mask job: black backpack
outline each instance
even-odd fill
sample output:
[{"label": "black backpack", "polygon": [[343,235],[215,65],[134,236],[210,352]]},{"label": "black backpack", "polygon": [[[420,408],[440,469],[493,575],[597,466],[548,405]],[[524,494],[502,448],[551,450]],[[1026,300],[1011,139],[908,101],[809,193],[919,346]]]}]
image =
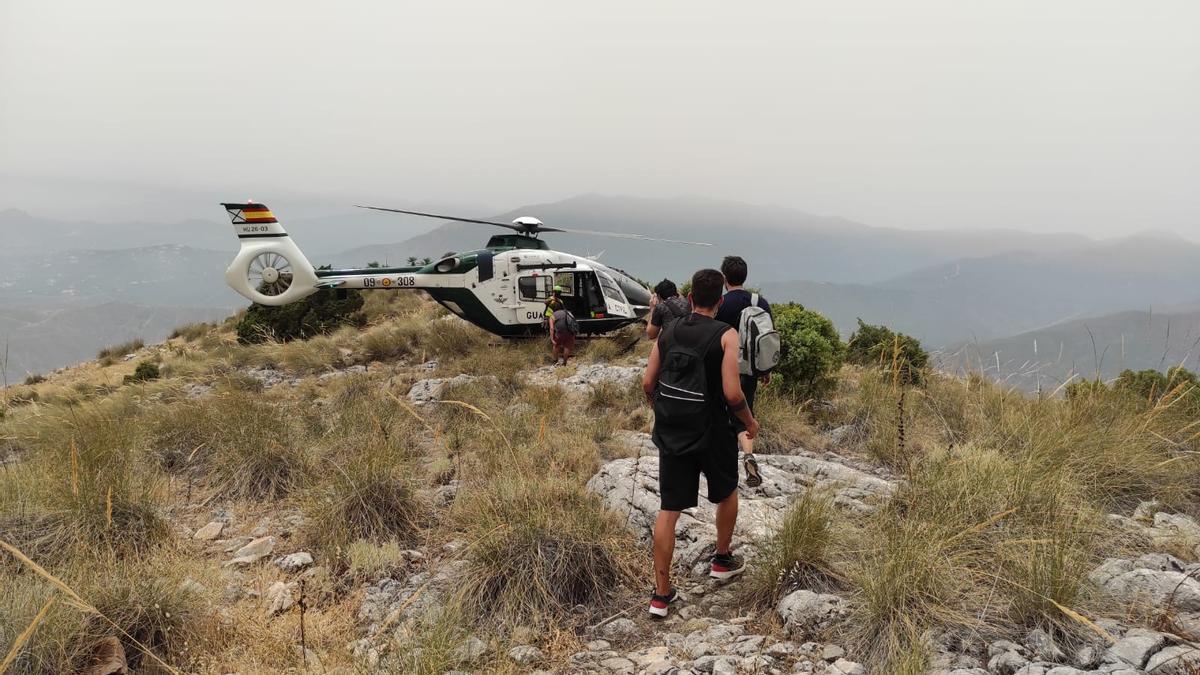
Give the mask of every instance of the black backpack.
[{"label": "black backpack", "polygon": [[711,428],[716,417],[725,414],[721,407],[722,401],[713,399],[708,390],[708,376],[705,356],[710,348],[730,327],[724,323],[712,321],[696,345],[682,344],[676,340],[676,331],[683,321],[672,321],[658,338],[660,372],[653,400],[655,419],[653,441],[663,454],[675,456],[688,454],[709,448]]},{"label": "black backpack", "polygon": [[[572,313],[566,308],[555,311],[553,319],[555,322],[555,330],[559,332],[565,332],[576,336],[579,332],[579,326],[578,322]],[[558,315],[559,310],[564,313],[562,315]]]}]

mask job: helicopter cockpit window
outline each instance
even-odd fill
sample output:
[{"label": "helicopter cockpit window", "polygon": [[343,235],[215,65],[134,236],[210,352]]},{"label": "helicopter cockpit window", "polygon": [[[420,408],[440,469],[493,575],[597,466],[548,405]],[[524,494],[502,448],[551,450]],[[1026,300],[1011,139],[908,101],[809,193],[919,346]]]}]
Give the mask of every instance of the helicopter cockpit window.
[{"label": "helicopter cockpit window", "polygon": [[550,297],[553,287],[554,280],[552,276],[546,275],[540,275],[536,276],[523,276],[518,279],[518,287],[520,298],[526,301],[544,301]]}]

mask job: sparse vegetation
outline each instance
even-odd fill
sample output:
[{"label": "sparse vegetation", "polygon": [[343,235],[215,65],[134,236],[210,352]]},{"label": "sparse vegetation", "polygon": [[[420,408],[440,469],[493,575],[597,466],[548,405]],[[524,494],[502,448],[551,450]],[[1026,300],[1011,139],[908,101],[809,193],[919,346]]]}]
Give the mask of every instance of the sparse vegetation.
[{"label": "sparse vegetation", "polygon": [[97,354],[97,360],[104,366],[108,366],[117,362],[117,360],[134,353],[144,348],[145,344],[143,340],[139,338],[120,344],[106,347]]},{"label": "sparse vegetation", "polygon": [[193,342],[208,335],[214,328],[213,324],[205,322],[193,322],[175,328],[169,336],[169,339],[182,339],[187,342]]},{"label": "sparse vegetation", "polygon": [[43,375],[39,374],[28,374],[24,379],[23,384],[27,386],[31,386],[45,382],[47,378]]}]

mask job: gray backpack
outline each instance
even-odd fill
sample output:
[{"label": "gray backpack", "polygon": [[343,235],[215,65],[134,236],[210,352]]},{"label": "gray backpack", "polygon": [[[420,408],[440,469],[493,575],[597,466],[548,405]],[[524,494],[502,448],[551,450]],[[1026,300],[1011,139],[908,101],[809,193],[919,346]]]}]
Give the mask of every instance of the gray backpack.
[{"label": "gray backpack", "polygon": [[777,367],[781,356],[781,339],[773,324],[773,320],[769,312],[758,306],[759,295],[755,292],[751,297],[750,306],[742,310],[739,319],[739,372],[743,375],[758,376],[767,374]]}]

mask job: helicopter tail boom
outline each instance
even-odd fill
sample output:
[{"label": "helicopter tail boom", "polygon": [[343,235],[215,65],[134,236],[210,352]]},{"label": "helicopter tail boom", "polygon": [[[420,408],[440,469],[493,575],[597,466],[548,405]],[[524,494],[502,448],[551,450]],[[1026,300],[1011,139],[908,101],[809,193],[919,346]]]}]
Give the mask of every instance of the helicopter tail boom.
[{"label": "helicopter tail boom", "polygon": [[251,301],[265,305],[283,305],[303,298],[317,291],[320,286],[315,270],[270,210],[261,203],[222,203],[230,217],[241,248],[226,271],[226,280],[229,286]]}]

